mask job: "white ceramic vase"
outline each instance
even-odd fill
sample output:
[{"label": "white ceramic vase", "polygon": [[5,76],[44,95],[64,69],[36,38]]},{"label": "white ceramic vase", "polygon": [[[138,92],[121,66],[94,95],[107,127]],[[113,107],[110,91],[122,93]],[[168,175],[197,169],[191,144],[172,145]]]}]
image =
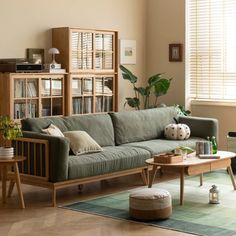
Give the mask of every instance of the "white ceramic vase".
[{"label": "white ceramic vase", "polygon": [[4,160],[8,159],[12,159],[14,156],[14,148],[12,147],[0,147],[0,159],[4,159]]}]

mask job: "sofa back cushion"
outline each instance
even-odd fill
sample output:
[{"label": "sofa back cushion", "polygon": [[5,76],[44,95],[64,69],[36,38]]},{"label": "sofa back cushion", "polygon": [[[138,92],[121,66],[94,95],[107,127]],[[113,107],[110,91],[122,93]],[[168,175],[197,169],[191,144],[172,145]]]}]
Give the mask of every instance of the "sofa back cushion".
[{"label": "sofa back cushion", "polygon": [[23,119],[21,120],[22,130],[25,131],[32,131],[38,133],[46,133],[41,130],[47,128],[52,124],[59,128],[60,130],[60,131],[64,132],[68,130],[66,126],[65,127],[64,119],[61,117],[49,117],[45,118],[29,118]]},{"label": "sofa back cushion", "polygon": [[148,140],[163,137],[164,131],[164,127],[169,124],[174,122],[173,117],[177,117],[177,113],[175,107],[163,107],[161,108],[157,108],[145,110],[124,112],[110,113],[113,122],[115,137],[116,144],[119,145],[131,142],[135,142]]},{"label": "sofa back cushion", "polygon": [[78,130],[85,131],[101,146],[115,146],[114,137],[114,133],[113,126],[111,118],[108,114],[91,114],[87,115],[83,115],[63,117],[58,117],[36,118],[29,118],[21,120],[22,126],[23,131],[31,131],[39,133],[43,133],[42,130],[47,128],[51,124],[56,125],[62,132]]},{"label": "sofa back cushion", "polygon": [[90,114],[88,115],[72,116],[68,117],[64,117],[64,121],[68,131],[73,131],[78,130],[85,131],[101,146],[114,146],[115,144],[114,137],[114,133],[113,126],[111,118],[108,114]]}]

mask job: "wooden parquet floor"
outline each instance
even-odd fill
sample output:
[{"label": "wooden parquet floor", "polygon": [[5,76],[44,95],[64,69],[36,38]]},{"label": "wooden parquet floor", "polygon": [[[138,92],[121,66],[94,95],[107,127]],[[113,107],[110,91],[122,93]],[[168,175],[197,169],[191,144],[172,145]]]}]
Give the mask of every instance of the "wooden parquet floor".
[{"label": "wooden parquet floor", "polygon": [[[13,195],[10,199],[8,198],[7,204],[0,203],[0,236],[52,236],[56,235],[63,236],[117,236],[123,235],[128,236],[155,236],[159,235],[164,236],[171,236],[190,235],[179,232],[172,231],[136,223],[118,220],[64,209],[56,207],[51,207],[51,198],[50,191],[46,189],[25,185],[22,186],[26,208],[24,210],[20,209],[16,189],[13,190]],[[77,188],[73,187],[58,191],[57,198],[58,205],[63,205],[65,204],[109,194],[129,189],[142,186],[142,181],[140,175],[134,175],[85,185],[82,192],[78,192]],[[176,177],[174,174],[167,173],[169,174],[164,174],[162,178],[157,178],[156,181],[164,181]],[[1,190],[1,183],[0,185],[0,192]]]}]

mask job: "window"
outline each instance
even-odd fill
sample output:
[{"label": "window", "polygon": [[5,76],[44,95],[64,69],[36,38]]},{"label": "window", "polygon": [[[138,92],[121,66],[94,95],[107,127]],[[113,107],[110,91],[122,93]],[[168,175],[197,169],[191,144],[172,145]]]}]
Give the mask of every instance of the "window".
[{"label": "window", "polygon": [[186,3],[187,14],[186,29],[187,29],[186,38],[187,43],[186,50],[187,93],[188,99],[199,101],[211,101],[236,102],[236,0],[188,0]]}]

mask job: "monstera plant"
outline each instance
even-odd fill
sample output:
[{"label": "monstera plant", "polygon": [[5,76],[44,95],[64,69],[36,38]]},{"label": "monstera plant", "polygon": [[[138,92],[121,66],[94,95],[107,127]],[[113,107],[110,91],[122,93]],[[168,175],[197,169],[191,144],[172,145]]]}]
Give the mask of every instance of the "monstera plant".
[{"label": "monstera plant", "polygon": [[[144,109],[153,108],[153,107],[157,107],[158,103],[157,104],[158,97],[159,97],[166,94],[170,86],[170,85],[172,78],[168,79],[161,77],[164,75],[161,73],[157,74],[150,77],[146,86],[144,87],[139,87],[137,86],[138,78],[132,72],[122,65],[120,65],[120,68],[122,72],[123,79],[127,80],[131,81],[130,82],[133,86],[135,96],[133,97],[127,97],[126,99],[126,103],[124,104],[128,104],[131,107],[136,108],[134,109],[140,110],[141,106],[141,102],[142,100]],[[151,98],[154,94],[155,99],[152,103],[150,102]]]}]

